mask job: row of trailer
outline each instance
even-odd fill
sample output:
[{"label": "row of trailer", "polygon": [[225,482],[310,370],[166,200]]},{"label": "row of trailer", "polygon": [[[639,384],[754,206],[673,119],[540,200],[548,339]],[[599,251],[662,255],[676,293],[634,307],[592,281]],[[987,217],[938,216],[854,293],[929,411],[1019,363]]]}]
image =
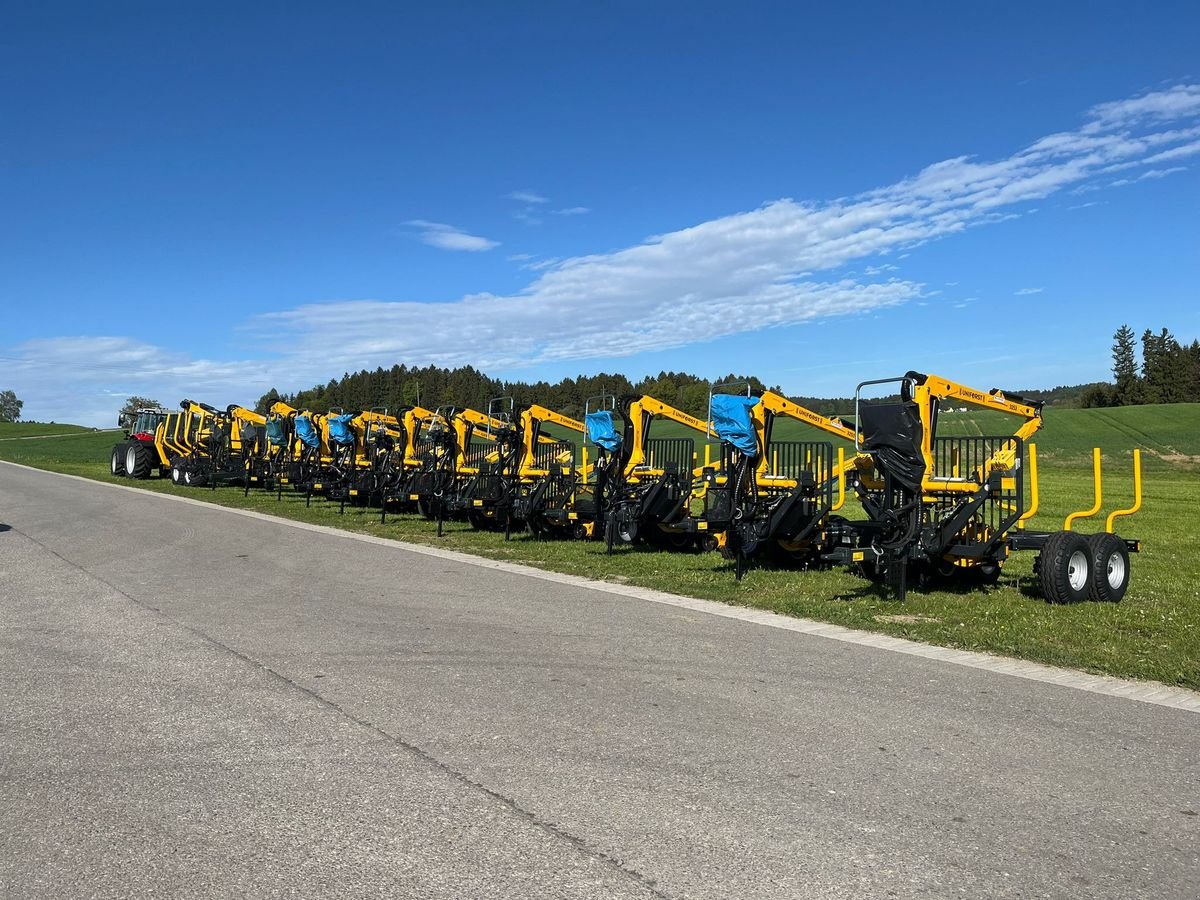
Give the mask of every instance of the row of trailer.
[{"label": "row of trailer", "polygon": [[[746,384],[713,385],[707,419],[700,419],[647,395],[601,396],[588,399],[582,421],[536,404],[517,407],[510,397],[493,399],[483,411],[457,407],[312,411],[277,402],[264,414],[234,404],[223,409],[185,399],[178,410],[140,409],[126,424],[127,438],[112,449],[112,475],[140,478],[158,474],[184,486],[238,485],[250,491],[285,492],[378,509],[381,521],[394,514],[415,513],[435,523],[440,536],[446,520],[465,520],[478,529],[603,542],[608,552],[630,544],[724,553],[740,580],[756,559],[804,567],[844,565],[904,596],[909,586],[949,581],[980,585],[995,582],[1013,552],[1036,551],[1035,580],[1051,602],[1119,601],[1129,588],[1129,558],[1141,545],[1115,534],[1115,522],[1141,505],[1140,456],[1134,451],[1135,504],[1109,514],[1102,529],[1085,536],[1073,525],[1099,512],[1099,453],[1096,457],[1096,507],[1070,516],[1058,532],[1028,530],[1039,503],[1036,448],[1029,440],[1043,425],[1041,404],[997,390],[979,391],[937,376],[911,372],[900,378],[863,382],[856,391],[854,420],[821,415],[771,391],[752,392]],[[965,405],[1005,413],[1014,427],[999,436],[939,436],[939,411]]]}]

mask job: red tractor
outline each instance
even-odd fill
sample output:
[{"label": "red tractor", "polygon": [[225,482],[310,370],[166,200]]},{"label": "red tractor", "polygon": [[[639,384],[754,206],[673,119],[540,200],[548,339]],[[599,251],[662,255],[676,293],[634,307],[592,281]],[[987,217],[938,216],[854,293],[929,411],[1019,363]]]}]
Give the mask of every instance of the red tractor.
[{"label": "red tractor", "polygon": [[125,440],[114,445],[111,460],[111,471],[114,476],[125,476],[139,479],[149,477],[154,470],[162,470],[160,455],[155,442],[156,431],[165,420],[168,414],[166,410],[159,408],[139,408],[131,412],[121,413],[117,423],[125,430]]}]

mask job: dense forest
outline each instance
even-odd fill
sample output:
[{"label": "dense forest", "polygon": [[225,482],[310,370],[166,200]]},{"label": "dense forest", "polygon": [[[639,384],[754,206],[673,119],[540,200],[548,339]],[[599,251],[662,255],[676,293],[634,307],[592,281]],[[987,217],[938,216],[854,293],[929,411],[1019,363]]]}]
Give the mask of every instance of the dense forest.
[{"label": "dense forest", "polygon": [[1087,407],[1103,407],[1200,401],[1200,341],[1195,340],[1185,347],[1165,328],[1156,334],[1148,329],[1141,336],[1141,365],[1137,361],[1137,344],[1134,331],[1127,325],[1123,325],[1115,332],[1112,350],[1112,370],[1115,381],[1091,386],[1083,394],[1080,405]]},{"label": "dense forest", "polygon": [[[432,408],[442,405],[469,406],[483,411],[491,398],[511,396],[517,405],[537,403],[573,417],[582,416],[587,399],[605,393],[614,394],[645,393],[698,417],[706,417],[710,380],[690,373],[665,371],[633,381],[623,374],[607,373],[566,379],[553,384],[547,382],[501,381],[469,366],[451,369],[434,366],[414,367],[399,364],[387,369],[363,370],[293,394],[282,394],[273,388],[260,398],[256,408],[263,413],[278,399],[294,407],[325,410],[335,406],[352,411],[384,406],[390,409],[419,405]],[[1017,391],[1023,396],[1058,407],[1103,406],[1119,405],[1116,400],[1133,396],[1169,398],[1126,402],[1174,402],[1177,392],[1158,389],[1163,377],[1156,361],[1162,359],[1156,348],[1163,345],[1151,334],[1149,375],[1141,375],[1134,365],[1133,380],[1121,375],[1115,384],[1099,383]],[[813,410],[826,415],[853,414],[853,398],[819,398],[794,395],[790,398]],[[717,379],[716,383],[747,382],[756,390],[768,388],[782,394],[779,386],[767,386],[756,377],[730,373]],[[1196,388],[1178,399],[1200,399]],[[1194,347],[1177,351],[1192,354],[1193,362],[1199,352]],[[979,385],[986,389],[997,385]]]},{"label": "dense forest", "polygon": [[[512,397],[517,406],[537,403],[572,417],[582,417],[587,399],[606,393],[616,395],[644,393],[699,417],[706,417],[710,381],[688,373],[664,372],[632,382],[623,374],[601,374],[566,379],[554,384],[543,381],[532,383],[494,379],[470,366],[450,369],[434,366],[412,367],[397,364],[388,370],[360,371],[295,394],[282,395],[273,388],[258,401],[257,409],[264,413],[275,400],[282,400],[293,407],[323,410],[333,407],[356,410],[384,407],[391,409],[419,405],[431,408],[443,405],[466,406],[483,411],[491,398]],[[732,373],[716,380],[721,382],[748,382],[754,390],[762,390],[768,387],[756,378]]]}]

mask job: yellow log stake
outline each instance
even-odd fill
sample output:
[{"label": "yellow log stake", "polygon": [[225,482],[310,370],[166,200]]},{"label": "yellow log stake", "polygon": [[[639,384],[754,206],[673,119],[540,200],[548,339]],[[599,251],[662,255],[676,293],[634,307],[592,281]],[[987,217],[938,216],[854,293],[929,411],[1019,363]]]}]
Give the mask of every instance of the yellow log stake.
[{"label": "yellow log stake", "polygon": [[1093,451],[1093,471],[1095,500],[1094,504],[1090,509],[1073,513],[1067,516],[1064,522],[1064,531],[1071,531],[1074,520],[1090,517],[1098,513],[1102,505],[1102,489],[1101,456],[1100,448],[1096,447]]},{"label": "yellow log stake", "polygon": [[1132,515],[1140,509],[1143,497],[1142,488],[1141,449],[1133,449],[1134,482],[1134,503],[1130,508],[1113,511],[1107,518],[1105,528],[1106,532],[1112,533],[1114,520],[1119,517]]},{"label": "yellow log stake", "polygon": [[1030,492],[1030,506],[1021,516],[1018,522],[1019,527],[1023,527],[1025,522],[1032,518],[1037,512],[1039,505],[1039,492],[1036,444],[1030,443],[1028,447],[1028,456]]},{"label": "yellow log stake", "polygon": [[839,447],[837,451],[838,455],[838,499],[835,505],[831,506],[831,512],[841,509],[845,502],[845,470],[844,463],[845,453],[844,448]]}]

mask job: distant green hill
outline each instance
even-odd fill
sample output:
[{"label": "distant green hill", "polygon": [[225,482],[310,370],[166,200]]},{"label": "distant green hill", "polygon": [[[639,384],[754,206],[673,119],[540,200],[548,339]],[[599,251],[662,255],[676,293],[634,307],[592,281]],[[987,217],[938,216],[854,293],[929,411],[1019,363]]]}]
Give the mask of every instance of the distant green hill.
[{"label": "distant green hill", "polygon": [[[1104,456],[1118,459],[1129,458],[1134,447],[1142,449],[1144,466],[1176,465],[1187,467],[1200,466],[1200,403],[1119,407],[1107,409],[1045,409],[1044,426],[1033,439],[1042,458],[1087,463],[1093,447],[1100,447]],[[1002,433],[1013,428],[1013,419],[996,412],[970,410],[966,412],[944,412],[939,419],[939,433],[943,435]]]},{"label": "distant green hill", "polygon": [[94,431],[94,429],[76,425],[52,423],[20,422],[16,423],[0,423],[0,439],[11,438],[38,437],[81,433]]}]

